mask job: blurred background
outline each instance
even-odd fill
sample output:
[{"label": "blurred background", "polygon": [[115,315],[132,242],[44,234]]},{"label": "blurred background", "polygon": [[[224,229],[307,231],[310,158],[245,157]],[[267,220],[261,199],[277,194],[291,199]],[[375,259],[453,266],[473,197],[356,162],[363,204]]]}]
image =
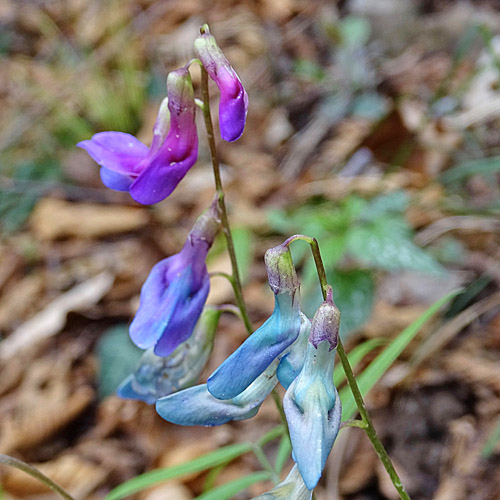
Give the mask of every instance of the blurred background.
[{"label": "blurred background", "polygon": [[[266,249],[299,232],[318,238],[342,320],[342,334],[348,349],[367,344],[358,371],[368,364],[384,343],[395,337],[444,294],[461,287],[465,291],[432,318],[366,399],[381,435],[413,499],[500,500],[500,267],[499,263],[500,163],[500,6],[498,1],[394,0],[308,1],[304,0],[216,1],[207,6],[203,0],[0,0],[0,28],[0,450],[36,465],[79,499],[99,500],[113,487],[144,471],[185,462],[228,443],[254,441],[280,420],[272,402],[266,402],[255,419],[211,429],[176,427],[161,420],[150,406],[113,396],[117,385],[135,366],[139,353],[128,339],[127,326],[137,309],[141,285],[156,261],[178,252],[195,218],[211,202],[214,186],[201,115],[199,119],[200,153],[198,161],[170,198],[154,207],[140,207],[128,195],[103,188],[96,163],[74,145],[100,131],[113,130],[132,133],[149,145],[158,106],[165,93],[166,75],[193,57],[192,42],[205,21],[242,79],[251,99],[244,137],[234,144],[218,142],[229,211],[251,319],[257,327],[272,311],[272,294],[267,287],[263,256]],[[317,500],[337,499],[368,500],[398,498],[361,430],[343,429],[315,494]],[[137,495],[137,499],[192,500],[209,487],[252,473],[260,467],[254,456],[246,455],[226,466],[221,474],[194,473]],[[1,467],[1,500],[56,498],[27,475]],[[223,315],[206,377],[246,337],[243,325],[231,315]],[[297,244],[293,254],[300,270],[304,310],[311,316],[322,299],[306,245]],[[217,240],[209,256],[209,270],[230,271],[222,239]],[[231,288],[220,278],[213,278],[210,303],[232,302]],[[233,498],[247,500],[271,487],[260,481]],[[213,85],[213,118],[217,118],[217,92]],[[193,79],[197,92],[200,73],[193,67]]]}]

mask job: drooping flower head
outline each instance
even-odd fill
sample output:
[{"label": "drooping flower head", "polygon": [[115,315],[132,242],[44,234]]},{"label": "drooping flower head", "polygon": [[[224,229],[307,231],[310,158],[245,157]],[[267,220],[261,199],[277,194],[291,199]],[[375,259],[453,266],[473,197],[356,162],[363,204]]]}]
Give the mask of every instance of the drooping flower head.
[{"label": "drooping flower head", "polygon": [[193,425],[212,426],[221,425],[233,420],[242,420],[250,418],[256,415],[262,403],[277,384],[276,371],[278,360],[276,360],[242,392],[234,398],[223,400],[215,398],[208,390],[206,384],[191,387],[157,400],[156,409],[159,415],[167,421],[180,425]]},{"label": "drooping flower head", "polygon": [[196,382],[204,367],[213,349],[214,338],[221,311],[213,307],[207,306],[200,317],[190,338],[182,343],[169,356],[163,357],[155,355],[152,348],[148,349],[143,355],[136,370],[121,383],[117,391],[118,395],[124,398],[141,400],[151,405],[159,398],[188,387]]},{"label": "drooping flower head", "polygon": [[311,500],[312,496],[312,492],[306,486],[296,465],[295,464],[285,480],[276,486],[270,491],[256,497],[252,500]]},{"label": "drooping flower head", "polygon": [[209,291],[209,279],[205,259],[219,228],[220,223],[218,202],[216,198],[209,209],[204,212],[197,220],[189,235],[181,252],[163,260],[154,266],[142,288],[139,308],[130,328],[131,339],[139,348],[148,349],[154,346],[154,353],[159,356],[168,356],[183,342],[190,337],[201,313]]},{"label": "drooping flower head", "polygon": [[107,187],[120,191],[129,191],[133,199],[143,204],[151,204],[159,202],[169,196],[196,161],[198,152],[198,140],[195,123],[195,109],[194,94],[190,75],[186,67],[168,73],[167,82],[167,98],[162,102],[154,128],[152,143],[150,149],[132,135],[120,132],[101,132],[94,135],[92,139],[79,142],[77,146],[86,150],[89,154],[101,167],[101,179]]},{"label": "drooping flower head", "polygon": [[231,142],[240,138],[243,132],[248,108],[248,96],[238,76],[217,44],[216,40],[210,32],[206,23],[200,30],[202,34],[195,40],[194,45],[195,51],[209,75],[216,83],[220,92],[219,115],[219,124],[221,136],[224,140]]},{"label": "drooping flower head", "polygon": [[319,307],[313,319],[303,368],[297,378],[291,383],[284,397],[283,404],[289,428],[293,451],[293,456],[308,489],[312,490],[317,484],[338,432],[341,420],[341,405],[338,393],[333,383],[333,371],[336,345],[337,345],[340,314],[333,302],[331,288],[329,288],[326,301]]},{"label": "drooping flower head", "polygon": [[265,260],[269,280],[269,284],[275,295],[275,307],[273,313],[260,328],[247,338],[243,344],[220,365],[207,381],[208,390],[215,397],[219,399],[232,399],[242,392],[285,350],[296,340],[299,334],[301,323],[301,317],[298,288],[299,284],[288,247],[283,244],[266,251]]}]

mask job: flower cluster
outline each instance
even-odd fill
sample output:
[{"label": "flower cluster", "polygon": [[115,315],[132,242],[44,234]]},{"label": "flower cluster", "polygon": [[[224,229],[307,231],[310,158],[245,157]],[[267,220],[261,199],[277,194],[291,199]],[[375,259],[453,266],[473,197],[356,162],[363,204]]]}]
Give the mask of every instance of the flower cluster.
[{"label": "flower cluster", "polygon": [[[341,407],[339,396],[333,382],[333,368],[339,328],[340,314],[333,301],[330,287],[326,299],[316,312],[311,322],[300,310],[299,285],[288,247],[283,245],[268,250],[265,257],[269,283],[275,298],[275,308],[270,318],[215,370],[206,383],[160,398],[156,403],[157,412],[166,420],[181,425],[219,425],[229,421],[246,419],[255,415],[263,401],[279,381],[286,389],[283,405],[289,428],[294,457],[299,473],[295,471],[274,491],[261,498],[310,498],[309,493],[317,484],[340,427]],[[293,497],[279,496],[295,490],[299,491]]]},{"label": "flower cluster", "polygon": [[[153,130],[153,139],[149,148],[132,135],[120,132],[101,132],[96,134],[89,140],[80,141],[77,145],[86,151],[101,167],[101,178],[104,185],[117,191],[128,191],[134,200],[143,204],[153,204],[161,201],[171,194],[189,170],[196,162],[198,154],[198,139],[195,121],[196,107],[192,82],[188,66],[168,73],[167,82],[167,96],[162,102]],[[222,138],[227,141],[235,141],[241,137],[245,124],[248,106],[248,96],[238,76],[218,46],[207,25],[202,27],[202,34],[194,41],[194,48],[202,65],[220,90],[219,125]]]},{"label": "flower cluster", "polygon": [[[142,287],[139,308],[130,326],[130,337],[134,343],[145,351],[135,371],[124,380],[118,389],[119,395],[153,404],[161,417],[176,424],[213,426],[254,417],[265,399],[279,382],[286,390],[283,405],[289,429],[295,465],[284,481],[259,499],[310,500],[338,432],[341,418],[341,404],[332,378],[340,315],[333,302],[331,288],[311,321],[301,312],[299,284],[287,242],[267,250],[265,257],[269,285],[274,295],[274,310],[270,317],[212,373],[205,384],[195,385],[212,351],[215,333],[222,310],[205,305],[211,284],[205,261],[226,212],[219,192],[209,208],[197,220],[180,252],[157,263]],[[162,102],[153,131],[153,139],[149,148],[133,136],[120,132],[102,132],[79,144],[101,167],[101,179],[111,189],[129,192],[133,199],[144,204],[156,203],[169,196],[196,161],[198,153],[198,139],[195,121],[196,104],[188,65],[168,74],[167,81],[167,96]],[[235,141],[243,134],[248,106],[248,96],[240,80],[205,24],[193,45],[203,69],[215,82],[220,92],[219,123],[221,137],[227,141]]]}]

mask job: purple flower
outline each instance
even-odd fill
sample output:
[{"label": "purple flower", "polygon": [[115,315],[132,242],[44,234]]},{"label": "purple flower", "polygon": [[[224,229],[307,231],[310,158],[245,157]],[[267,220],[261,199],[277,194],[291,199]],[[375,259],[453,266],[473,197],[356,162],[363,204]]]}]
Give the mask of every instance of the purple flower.
[{"label": "purple flower", "polygon": [[202,26],[202,34],[195,40],[194,45],[195,50],[208,74],[214,80],[218,87],[220,92],[219,115],[219,125],[222,139],[230,142],[235,141],[241,137],[245,124],[248,106],[248,96],[238,76],[217,44],[215,38],[211,34],[207,25]]},{"label": "purple flower", "polygon": [[168,98],[163,101],[155,124],[153,140],[150,149],[132,135],[120,132],[103,132],[95,134],[92,139],[79,142],[77,146],[86,150],[89,154],[101,167],[101,179],[107,187],[120,191],[129,191],[133,199],[143,204],[151,204],[159,202],[169,196],[196,161],[198,152],[198,140],[195,123],[195,109],[194,94],[190,75],[186,67],[170,72],[167,78],[167,92]]},{"label": "purple flower", "polygon": [[154,353],[159,356],[168,356],[183,342],[190,337],[203,309],[209,290],[209,278],[205,261],[208,251],[212,244],[219,227],[219,211],[216,199],[211,207],[198,218],[181,252],[161,261],[154,266],[141,291],[140,306],[130,328],[131,339],[139,348],[148,349],[154,346]]}]

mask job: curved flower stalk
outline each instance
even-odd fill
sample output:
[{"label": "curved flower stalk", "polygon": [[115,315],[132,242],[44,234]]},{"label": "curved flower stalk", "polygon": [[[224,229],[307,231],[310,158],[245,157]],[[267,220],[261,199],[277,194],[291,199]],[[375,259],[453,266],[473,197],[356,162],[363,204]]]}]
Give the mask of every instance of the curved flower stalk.
[{"label": "curved flower stalk", "polygon": [[318,483],[328,456],[338,433],[341,421],[341,405],[338,393],[333,383],[333,371],[335,355],[335,348],[337,344],[340,313],[333,303],[331,289],[330,288],[325,302],[320,306],[313,319],[304,365],[299,375],[290,385],[283,400],[284,409],[289,427],[294,459],[308,489],[312,490]]},{"label": "curved flower stalk", "polygon": [[242,420],[250,418],[256,415],[262,403],[277,384],[276,371],[278,360],[274,361],[250,386],[235,398],[225,400],[217,399],[209,393],[206,384],[200,385],[183,390],[157,400],[156,405],[156,410],[161,417],[170,422],[180,425],[193,425],[212,426],[221,425],[233,420]]},{"label": "curved flower stalk", "polygon": [[311,328],[311,321],[301,312],[301,322],[299,334],[295,341],[280,357],[280,362],[278,366],[277,373],[278,380],[286,390],[292,382],[299,374],[304,364],[305,357],[305,353],[307,349],[308,339]]},{"label": "curved flower stalk", "polygon": [[191,231],[181,252],[159,262],[153,268],[142,288],[139,308],[130,328],[130,337],[137,346],[144,349],[154,348],[154,353],[159,356],[168,356],[183,342],[190,337],[203,309],[209,291],[210,283],[205,261],[208,252],[218,231],[220,223],[217,198],[215,198],[212,206],[199,217]]},{"label": "curved flower stalk", "polygon": [[222,400],[234,398],[244,391],[275,359],[297,339],[300,330],[301,318],[298,289],[299,285],[288,247],[280,245],[267,251],[265,258],[270,286],[275,295],[275,307],[273,313],[260,328],[247,338],[243,344],[220,365],[207,381],[208,390],[215,397]]},{"label": "curved flower stalk", "polygon": [[150,149],[132,135],[120,132],[103,132],[95,134],[92,139],[79,142],[77,146],[86,150],[89,154],[101,167],[101,179],[107,187],[120,191],[129,191],[133,199],[142,204],[151,204],[159,202],[169,196],[196,161],[198,152],[198,140],[195,123],[195,105],[193,88],[190,75],[186,67],[170,72],[167,78],[167,92],[168,98],[163,101],[153,130],[153,139]]},{"label": "curved flower stalk", "polygon": [[202,34],[195,40],[194,45],[195,51],[212,80],[214,80],[220,92],[219,115],[219,126],[222,139],[231,142],[235,141],[241,137],[244,129],[248,107],[248,96],[238,76],[217,44],[216,40],[210,32],[207,24],[202,27]]},{"label": "curved flower stalk", "polygon": [[256,497],[252,500],[312,500],[312,492],[306,486],[298,469],[297,465],[294,465],[286,479],[270,491]]},{"label": "curved flower stalk", "polygon": [[171,355],[164,357],[155,355],[152,348],[148,349],[143,355],[135,372],[129,375],[120,385],[117,391],[118,395],[124,398],[141,400],[151,405],[159,398],[189,387],[195,383],[204,368],[213,348],[215,333],[222,310],[207,306],[200,317],[190,338],[178,346]]}]

